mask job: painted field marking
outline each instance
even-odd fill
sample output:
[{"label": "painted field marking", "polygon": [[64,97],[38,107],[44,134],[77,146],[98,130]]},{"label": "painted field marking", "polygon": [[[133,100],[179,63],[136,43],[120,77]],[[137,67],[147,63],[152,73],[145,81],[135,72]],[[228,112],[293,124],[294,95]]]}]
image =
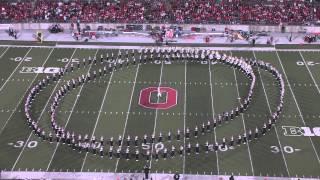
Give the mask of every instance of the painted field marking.
[{"label": "painted field marking", "polygon": [[[284,74],[289,86],[290,91],[292,95],[296,105],[302,121],[305,126],[306,126],[306,124],[303,116],[299,105],[297,101],[294,93],[292,89],[288,78],[285,70],[282,63],[279,55],[277,51],[275,51],[277,56],[277,58],[279,62]],[[320,162],[319,157],[313,142],[310,136],[309,139],[313,148],[315,154],[319,164],[320,164]]]},{"label": "painted field marking", "polygon": [[[274,127],[277,139],[281,150],[280,149],[282,156],[283,160],[285,164],[286,170],[289,177],[290,177],[290,173],[288,167],[286,159],[282,149],[283,149],[282,146],[278,133],[276,126],[276,122],[273,127]],[[258,66],[258,72],[260,77],[260,81],[263,88],[264,93],[268,107],[270,115],[272,115],[272,112],[268,97],[268,95],[267,95],[263,80],[262,81],[262,77],[260,72],[260,68]],[[257,59],[254,51],[252,51],[255,59]]]},{"label": "painted field marking", "polygon": [[[51,165],[53,159],[60,144],[61,143],[56,143],[56,146],[53,153],[47,166],[46,171],[48,171]],[[77,103],[81,93],[84,86],[84,82],[81,86],[75,101],[72,107],[71,111],[73,112],[75,107]],[[70,113],[68,117],[67,121],[64,127],[64,128],[67,127],[68,124],[72,115],[72,113]],[[91,63],[89,68],[87,72],[88,75],[88,72],[90,72],[91,68],[94,63]],[[94,57],[96,57],[96,56],[98,52],[98,48],[97,50]],[[87,75],[85,76],[87,77]]]}]

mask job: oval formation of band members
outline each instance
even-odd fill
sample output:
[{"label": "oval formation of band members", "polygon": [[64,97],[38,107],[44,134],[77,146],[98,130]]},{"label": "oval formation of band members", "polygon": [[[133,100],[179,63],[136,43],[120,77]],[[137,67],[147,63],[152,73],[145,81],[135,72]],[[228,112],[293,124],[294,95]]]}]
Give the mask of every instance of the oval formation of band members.
[{"label": "oval formation of band members", "polygon": [[[54,142],[66,144],[74,150],[81,152],[88,152],[99,155],[102,157],[132,159],[137,161],[141,158],[148,160],[152,157],[156,160],[160,158],[165,158],[173,157],[177,155],[207,153],[221,149],[232,148],[248,143],[265,135],[277,121],[283,108],[284,94],[284,81],[280,72],[270,64],[260,60],[234,57],[226,54],[221,54],[217,51],[211,50],[201,50],[189,48],[176,48],[153,48],[139,49],[138,52],[126,50],[122,55],[120,50],[118,55],[112,53],[100,56],[100,60],[91,57],[75,64],[68,62],[58,73],[47,76],[36,84],[30,91],[25,102],[25,111],[26,121],[28,125],[36,135],[44,141]],[[158,135],[153,134],[149,135],[145,133],[143,137],[137,136],[133,136],[121,137],[123,136],[103,138],[103,136],[96,138],[94,135],[90,138],[88,134],[76,134],[70,130],[66,130],[64,126],[58,124],[56,118],[56,112],[62,98],[67,95],[70,91],[85,84],[97,78],[109,75],[111,72],[133,65],[151,63],[161,59],[160,63],[174,61],[206,61],[210,63],[215,62],[223,64],[241,71],[251,81],[247,97],[243,99],[240,105],[230,110],[217,115],[205,123],[199,124],[192,128],[180,129],[163,133],[160,131]],[[278,104],[275,111],[271,113],[270,117],[264,122],[262,126],[237,135],[231,136],[230,138],[224,137],[219,141],[215,142],[206,141],[205,144],[190,144],[190,142],[185,145],[166,147],[159,149],[155,148],[155,152],[148,150],[141,150],[141,146],[145,144],[152,144],[175,141],[179,141],[184,139],[197,138],[202,135],[212,132],[224,123],[233,120],[247,109],[251,101],[255,86],[256,77],[252,68],[259,68],[272,74],[276,81],[279,89],[279,95]],[[65,75],[73,72],[82,67],[97,65],[98,64],[103,66],[97,71],[93,71],[68,81],[57,90],[53,97],[49,112],[51,117],[51,123],[52,131],[47,132],[38,125],[38,118],[32,117],[30,109],[37,96],[41,90],[51,83],[57,83]]]}]

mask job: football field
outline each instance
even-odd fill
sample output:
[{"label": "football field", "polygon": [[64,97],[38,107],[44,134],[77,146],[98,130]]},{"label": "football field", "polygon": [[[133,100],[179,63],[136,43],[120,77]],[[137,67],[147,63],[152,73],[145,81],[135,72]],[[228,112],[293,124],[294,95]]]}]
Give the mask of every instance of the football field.
[{"label": "football field", "polygon": [[[174,157],[145,160],[142,156],[137,162],[133,157],[129,160],[122,158],[109,158],[107,154],[103,157],[82,151],[81,153],[65,144],[45,141],[35,135],[27,125],[24,110],[25,99],[31,87],[51,73],[58,67],[95,57],[100,60],[100,55],[125,53],[126,49],[98,49],[39,47],[4,47],[0,48],[0,169],[7,171],[52,171],[75,172],[141,172],[146,164],[150,165],[152,173],[168,173],[222,175],[295,177],[307,177],[320,178],[320,87],[320,50],[289,50],[267,51],[262,49],[257,51],[247,50],[231,50],[226,48],[223,52],[239,57],[255,58],[270,63],[281,72],[285,82],[284,108],[277,122],[266,135],[252,142],[231,148],[223,148],[216,151],[185,154],[180,157],[177,153]],[[249,89],[250,82],[241,72],[222,64],[209,63],[205,61],[174,61],[162,63],[161,58],[155,62],[144,64],[139,64],[121,68],[106,76],[99,77],[71,91],[63,99],[58,108],[57,121],[70,131],[96,137],[98,142],[102,135],[107,143],[110,137],[117,141],[120,134],[125,140],[129,135],[132,141],[135,136],[156,135],[162,134],[165,140],[159,143],[147,144],[137,148],[142,152],[148,149],[152,152],[167,148],[169,153],[173,145],[178,150],[181,144],[184,148],[188,143],[211,144],[222,139],[241,134],[246,130],[261,127],[275,109],[279,95],[279,88],[274,79],[269,73],[261,69],[255,69],[257,80],[252,101],[247,111],[233,120],[218,126],[213,132],[189,139],[182,136],[178,142],[175,138],[178,129],[183,133],[187,127],[193,132],[196,125],[200,125],[213,117],[239,105],[240,98],[246,96]],[[33,104],[31,112],[39,121],[39,125],[49,132],[51,128],[49,111],[53,95],[66,81],[91,71],[98,71],[102,66],[91,64],[85,68],[78,69],[64,77],[56,83],[51,83],[40,92]],[[159,88],[173,90],[175,94],[172,106],[161,109],[155,109],[142,105],[142,98],[144,91]],[[148,103],[168,104],[169,94],[165,93],[161,97],[152,91],[149,95]],[[167,137],[169,130],[172,134],[172,140],[168,142]],[[108,152],[109,144],[103,149]],[[130,151],[134,153],[136,148],[132,147]]]}]

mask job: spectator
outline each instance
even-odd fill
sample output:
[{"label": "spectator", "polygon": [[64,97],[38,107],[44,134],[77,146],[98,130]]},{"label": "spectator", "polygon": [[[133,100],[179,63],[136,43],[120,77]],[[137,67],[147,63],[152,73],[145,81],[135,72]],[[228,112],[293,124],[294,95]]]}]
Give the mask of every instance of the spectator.
[{"label": "spectator", "polygon": [[136,1],[132,0],[122,1],[96,0],[95,1],[75,0],[64,1],[40,0],[32,1],[26,0],[17,2],[9,2],[11,1],[0,2],[0,18],[2,21],[19,22],[27,21],[38,22],[74,22],[78,19],[83,23],[96,22],[127,23],[205,23],[234,24],[238,23],[245,24],[259,24],[278,25],[282,23],[298,25],[314,22],[320,20],[320,6],[315,5],[318,3],[301,0],[265,1],[248,0],[244,1],[240,0],[221,0],[218,2],[215,0],[182,0],[166,1],[146,0]]}]

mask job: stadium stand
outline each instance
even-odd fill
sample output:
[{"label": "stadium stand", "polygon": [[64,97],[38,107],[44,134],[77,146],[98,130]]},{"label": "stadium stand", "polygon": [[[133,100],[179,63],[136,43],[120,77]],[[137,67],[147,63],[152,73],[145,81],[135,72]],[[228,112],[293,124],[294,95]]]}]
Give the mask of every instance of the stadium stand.
[{"label": "stadium stand", "polygon": [[98,0],[85,1],[73,0],[58,1],[52,0],[37,0],[35,1],[25,0],[19,1],[0,1],[0,22],[74,22],[79,19],[82,22],[102,22],[107,23],[111,22],[124,23],[171,23],[186,24],[190,23],[217,24],[252,24],[275,25],[283,23],[291,25],[302,25],[314,23],[320,20],[320,7],[318,2],[303,0],[272,0],[267,1],[253,0],[177,0],[163,1],[148,0],[136,1],[132,0],[124,1]]}]

